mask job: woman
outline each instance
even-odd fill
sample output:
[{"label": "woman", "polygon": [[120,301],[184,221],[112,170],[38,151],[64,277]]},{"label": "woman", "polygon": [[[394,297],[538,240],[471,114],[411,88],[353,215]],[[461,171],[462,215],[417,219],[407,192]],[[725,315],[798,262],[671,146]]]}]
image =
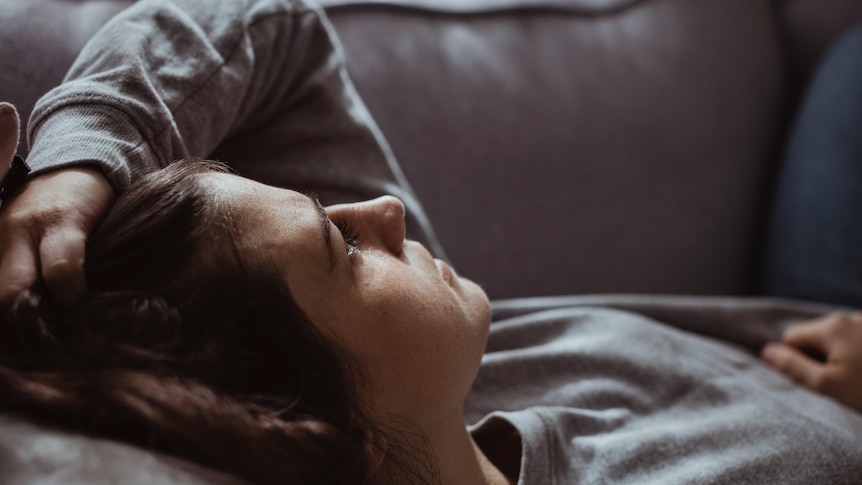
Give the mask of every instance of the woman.
[{"label": "woman", "polygon": [[[800,390],[729,345],[685,333],[628,312],[577,308],[561,309],[500,321],[490,333],[483,365],[478,369],[489,326],[487,301],[478,288],[432,258],[421,246],[404,240],[403,206],[391,198],[321,209],[309,196],[252,183],[198,163],[177,164],[142,178],[139,163],[167,162],[176,155],[212,148],[206,133],[227,133],[256,115],[265,98],[290,104],[304,88],[271,97],[251,90],[252,105],[227,106],[228,117],[165,115],[166,121],[142,123],[168,130],[132,134],[145,140],[116,151],[116,141],[129,138],[116,132],[105,160],[129,162],[102,168],[116,186],[130,185],[87,245],[87,289],[80,298],[46,297],[46,287],[26,292],[2,323],[7,333],[3,378],[5,405],[178,454],[258,482],[352,483],[370,481],[405,483],[699,482],[732,483],[768,479],[781,483],[852,483],[860,475],[859,448],[860,418],[834,402]],[[36,169],[46,171],[51,136],[79,117],[87,122],[107,117],[118,124],[84,123],[95,131],[127,126],[112,110],[67,105],[68,91],[49,96],[35,117]],[[100,72],[89,48],[66,90],[82,89],[88,70]],[[258,2],[256,13],[278,7],[286,20],[295,2]],[[42,179],[38,176],[4,212],[14,214]],[[140,21],[157,2],[143,1],[126,15]],[[245,17],[237,22],[248,36],[263,17]],[[354,121],[346,125],[368,145],[370,130]],[[848,318],[832,317],[829,328],[859,329]],[[153,72],[143,53],[131,75]],[[159,18],[181,19],[169,3]],[[59,259],[60,274],[73,265],[75,257]],[[323,92],[345,93],[345,85],[335,83]],[[225,79],[259,79],[257,66],[251,74]],[[841,347],[824,346],[831,358]],[[83,226],[98,218],[92,210]],[[218,31],[180,28],[176,32]],[[211,42],[216,50],[230,42]]]},{"label": "woman", "polygon": [[[405,236],[403,204],[391,197],[323,209],[315,197],[262,185],[225,172],[222,166],[204,162],[179,162],[147,176],[121,196],[90,241],[87,262],[89,292],[75,304],[57,305],[39,287],[26,293],[2,320],[0,396],[2,407],[170,452],[260,483],[534,483],[566,477],[596,482],[591,466],[565,472],[537,469],[536,447],[554,453],[537,435],[551,429],[571,440],[571,454],[555,465],[578,463],[591,435],[602,436],[620,456],[603,456],[605,472],[635,448],[650,443],[648,466],[631,466],[617,479],[730,482],[745,476],[809,482],[813,476],[847,484],[862,465],[852,460],[854,438],[835,436],[842,425],[862,430],[862,417],[842,423],[805,416],[829,404],[807,396],[804,411],[784,408],[776,400],[794,394],[742,352],[620,311],[557,311],[498,323],[468,414],[494,406],[471,436],[464,424],[463,405],[479,368],[491,320],[483,291]],[[701,467],[671,465],[687,453],[661,447],[690,440],[700,443],[698,453],[711,453]],[[738,456],[741,441],[770,447],[769,459]],[[770,428],[790,435],[805,432],[807,446],[761,435]],[[666,426],[683,422],[688,436],[669,440]],[[639,341],[622,356],[607,344],[622,346],[627,338]],[[604,386],[590,367],[598,363],[606,367]],[[732,433],[732,443],[706,438],[713,434]],[[829,445],[828,461],[817,454],[818,443]],[[860,338],[860,324],[849,327]],[[787,456],[776,464],[775,451]]]},{"label": "woman", "polygon": [[[121,196],[90,241],[87,262],[89,292],[73,305],[56,305],[39,287],[26,293],[2,320],[0,391],[2,407],[170,452],[260,483],[533,483],[566,476],[593,482],[589,467],[573,472],[536,471],[535,445],[545,445],[533,435],[547,426],[529,421],[544,418],[563,436],[587,438],[605,428],[620,428],[602,438],[639,445],[652,441],[650,467],[686,453],[660,448],[669,443],[664,427],[682,419],[697,442],[712,433],[733,433],[733,444],[702,442],[700,452],[740,453],[739,441],[759,444],[788,455],[779,471],[773,455],[767,460],[732,455],[694,469],[663,464],[655,480],[700,478],[723,483],[744,476],[807,480],[819,475],[844,484],[859,471],[850,441],[835,438],[839,423],[862,429],[862,417],[843,423],[807,418],[798,410],[782,409],[775,400],[789,393],[771,376],[721,344],[613,310],[549,312],[526,322],[513,319],[498,325],[470,413],[488,405],[480,400],[494,396],[495,410],[510,405],[519,412],[491,412],[470,435],[464,424],[463,407],[480,365],[490,323],[487,299],[477,285],[460,277],[416,242],[405,240],[404,207],[397,199],[385,197],[362,203],[321,207],[315,197],[246,180],[208,162],[179,162],[147,176]],[[767,429],[807,433],[808,447],[758,435]],[[624,343],[627,335],[640,343],[622,358],[586,348]],[[602,387],[589,370],[600,361],[617,381]],[[754,426],[749,416],[765,403],[772,407]],[[817,458],[817,443],[829,443],[831,460]],[[756,397],[737,396],[754,385],[767,386]],[[574,464],[585,440],[562,463]],[[722,382],[742,369],[754,376]],[[810,411],[826,405],[809,396]],[[633,369],[640,359],[660,361]],[[649,479],[642,467],[635,467],[640,480]],[[531,374],[528,383],[511,372]],[[850,326],[858,342],[860,325]],[[611,471],[615,456],[604,456]],[[540,368],[569,364],[573,369]],[[738,419],[748,430],[733,426]]]}]

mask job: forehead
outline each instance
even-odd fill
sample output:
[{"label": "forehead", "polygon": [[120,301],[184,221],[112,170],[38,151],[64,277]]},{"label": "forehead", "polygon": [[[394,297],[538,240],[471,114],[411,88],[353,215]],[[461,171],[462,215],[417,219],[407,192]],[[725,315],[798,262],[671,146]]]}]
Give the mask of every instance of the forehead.
[{"label": "forehead", "polygon": [[210,186],[217,204],[225,211],[234,230],[235,243],[240,250],[252,254],[257,258],[275,255],[289,259],[300,257],[309,257],[320,251],[322,237],[320,217],[316,205],[307,196],[295,191],[273,187],[252,181],[235,175],[220,173],[202,174],[204,183]]}]

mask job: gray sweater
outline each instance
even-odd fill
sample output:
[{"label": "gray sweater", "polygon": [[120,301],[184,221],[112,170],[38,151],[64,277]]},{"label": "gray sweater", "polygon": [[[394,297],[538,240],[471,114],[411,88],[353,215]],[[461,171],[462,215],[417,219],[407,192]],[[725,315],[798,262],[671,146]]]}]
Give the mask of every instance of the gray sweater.
[{"label": "gray sweater", "polygon": [[479,445],[501,440],[515,427],[522,444],[520,484],[814,484],[862,484],[862,416],[832,400],[805,389],[763,365],[753,353],[768,338],[777,336],[785,324],[821,314],[826,308],[780,301],[710,298],[618,296],[535,299],[494,303],[498,319],[492,326],[487,351],[464,412]]},{"label": "gray sweater", "polygon": [[[495,308],[504,318],[493,326],[486,356],[464,412],[479,443],[491,443],[514,428],[521,442],[521,484],[571,483],[862,483],[862,417],[836,403],[807,391],[761,365],[751,353],[792,317],[811,316],[821,310],[783,304],[706,300],[602,300],[598,304],[621,307],[625,311],[594,308],[595,301],[572,299],[547,303],[501,302]],[[298,0],[223,0],[204,3],[188,0],[142,0],[110,22],[85,48],[62,84],[39,101],[29,124],[30,162],[36,173],[64,166],[87,164],[99,166],[117,190],[123,190],[139,175],[186,156],[221,157],[247,175],[255,176],[262,166],[289,187],[319,192],[328,203],[389,193],[402,198],[412,215],[412,236],[436,246],[430,227],[384,141],[344,72],[341,50],[321,12]],[[255,151],[256,138],[286,132],[277,155]]]}]

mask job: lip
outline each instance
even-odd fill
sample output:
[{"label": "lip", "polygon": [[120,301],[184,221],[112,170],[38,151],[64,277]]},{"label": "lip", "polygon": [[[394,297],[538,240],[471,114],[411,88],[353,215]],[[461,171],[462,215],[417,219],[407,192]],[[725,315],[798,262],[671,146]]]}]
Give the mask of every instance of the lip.
[{"label": "lip", "polygon": [[451,267],[445,262],[439,259],[434,258],[434,261],[441,276],[451,287],[454,283],[454,273]]}]

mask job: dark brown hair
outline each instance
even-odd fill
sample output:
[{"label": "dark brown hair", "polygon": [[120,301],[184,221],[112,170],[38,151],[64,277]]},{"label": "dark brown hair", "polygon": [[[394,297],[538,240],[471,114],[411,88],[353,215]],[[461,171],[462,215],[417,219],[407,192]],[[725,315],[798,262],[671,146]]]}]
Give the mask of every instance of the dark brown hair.
[{"label": "dark brown hair", "polygon": [[0,314],[0,407],[68,427],[126,441],[186,458],[257,483],[353,484],[371,482],[368,450],[389,442],[386,469],[414,483],[434,469],[425,460],[393,455],[391,443],[400,441],[376,428],[357,406],[357,388],[362,375],[346,354],[322,336],[292,299],[283,279],[239,256],[228,211],[221,210],[211,188],[199,181],[201,173],[226,171],[223,165],[201,161],[182,161],[149,175],[120,196],[88,243],[86,269],[89,290],[82,300],[67,306],[56,306],[39,282]]}]

